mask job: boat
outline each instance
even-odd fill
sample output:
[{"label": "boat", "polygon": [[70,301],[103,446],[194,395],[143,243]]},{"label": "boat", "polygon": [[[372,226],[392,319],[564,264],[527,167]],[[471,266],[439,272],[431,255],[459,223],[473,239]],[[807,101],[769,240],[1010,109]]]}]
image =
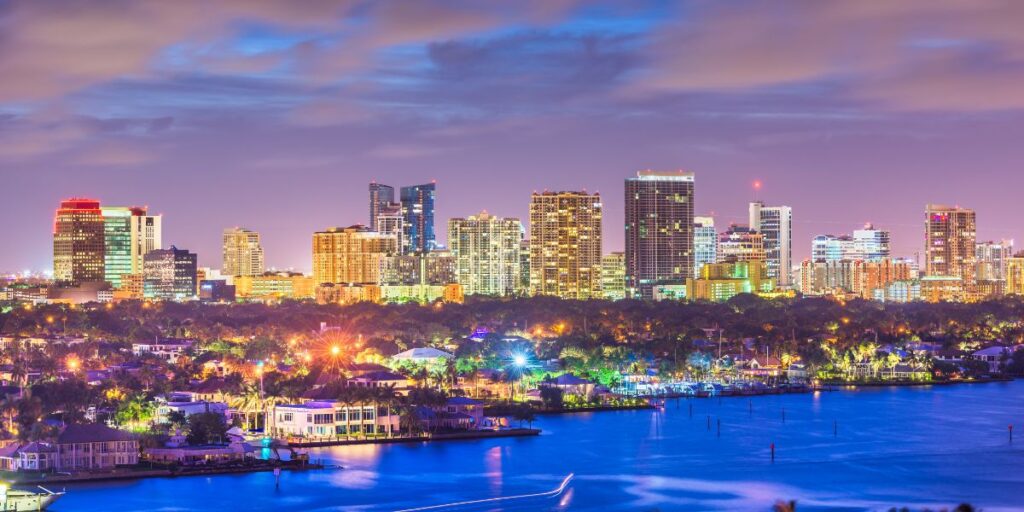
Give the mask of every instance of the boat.
[{"label": "boat", "polygon": [[0,511],[10,512],[37,511],[44,511],[57,500],[65,494],[63,491],[59,492],[54,492],[41,486],[36,487],[39,490],[34,489],[10,487],[5,484],[0,484]]}]

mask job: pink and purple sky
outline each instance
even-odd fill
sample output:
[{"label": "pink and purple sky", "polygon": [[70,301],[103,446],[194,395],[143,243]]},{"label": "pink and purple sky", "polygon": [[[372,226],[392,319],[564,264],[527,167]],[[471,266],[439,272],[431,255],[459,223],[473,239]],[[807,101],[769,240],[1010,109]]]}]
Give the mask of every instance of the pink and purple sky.
[{"label": "pink and purple sky", "polygon": [[366,223],[366,185],[371,179],[398,186],[438,180],[437,217],[441,242],[447,218],[486,210],[499,215],[525,217],[531,190],[585,189],[603,194],[605,251],[622,250],[623,179],[639,169],[689,169],[697,174],[697,212],[715,214],[719,225],[745,220],[753,180],[763,180],[762,201],[793,206],[795,259],[806,257],[815,234],[849,232],[868,220],[893,232],[894,252],[911,257],[923,244],[923,209],[927,202],[960,204],[978,210],[979,239],[1019,238],[1024,149],[1024,2],[1014,0],[784,1],[581,2],[569,0],[462,1],[230,0],[211,2],[150,0],[0,1],[0,177],[2,188],[0,270],[44,269],[50,267],[52,211],[65,196],[91,196],[111,205],[147,205],[165,215],[164,242],[197,251],[203,265],[220,266],[220,231],[236,224],[262,232],[268,266],[309,269],[311,232],[331,226]]}]

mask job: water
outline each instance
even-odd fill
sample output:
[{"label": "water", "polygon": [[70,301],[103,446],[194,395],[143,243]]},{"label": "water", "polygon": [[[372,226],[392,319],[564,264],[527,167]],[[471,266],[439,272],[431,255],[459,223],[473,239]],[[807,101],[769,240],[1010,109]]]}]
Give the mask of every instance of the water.
[{"label": "water", "polygon": [[[797,499],[800,510],[887,510],[890,506],[945,507],[968,501],[989,511],[1024,509],[1024,381],[1009,383],[913,388],[884,388],[796,395],[669,401],[664,411],[625,411],[541,417],[535,424],[546,431],[541,437],[401,445],[335,447],[311,451],[311,456],[346,467],[342,470],[284,473],[277,491],[272,473],[101,483],[73,487],[55,509],[59,511],[127,511],[158,510],[392,511],[419,506],[542,492],[556,488],[569,472],[576,475],[563,495],[449,509],[506,511],[562,510],[571,511],[768,510],[777,499]],[[1018,439],[1009,444],[1007,425],[1017,424]],[[770,444],[777,446],[775,463],[770,460]],[[721,437],[717,432],[717,420],[722,419]]]}]

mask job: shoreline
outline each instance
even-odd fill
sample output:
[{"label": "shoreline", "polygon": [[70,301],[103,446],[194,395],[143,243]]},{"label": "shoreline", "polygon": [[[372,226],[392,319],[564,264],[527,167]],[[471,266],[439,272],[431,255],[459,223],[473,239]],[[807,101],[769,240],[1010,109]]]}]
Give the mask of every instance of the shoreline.
[{"label": "shoreline", "polygon": [[491,431],[487,430],[443,433],[416,436],[370,439],[307,441],[288,441],[288,446],[295,448],[307,448],[356,445],[379,444],[394,444],[439,441],[449,441],[538,436],[541,432],[541,429],[523,428],[518,428],[509,430]]},{"label": "shoreline", "polygon": [[1015,379],[1011,377],[1001,377],[999,378],[982,378],[967,380],[953,380],[931,381],[924,382],[920,381],[900,381],[858,382],[824,381],[819,386],[834,389],[826,389],[816,388],[816,390],[829,391],[841,388],[869,388],[892,387],[912,387],[984,384],[1004,382],[1013,382]]},{"label": "shoreline", "polygon": [[283,471],[299,471],[327,469],[330,467],[314,463],[297,464],[285,461],[279,464],[261,464],[250,467],[199,467],[183,469],[145,469],[133,470],[129,469],[100,473],[86,473],[67,475],[56,475],[44,478],[9,479],[8,484],[19,486],[53,486],[53,484],[73,484],[106,481],[133,480],[151,478],[170,478],[200,476],[270,472],[279,467]]}]

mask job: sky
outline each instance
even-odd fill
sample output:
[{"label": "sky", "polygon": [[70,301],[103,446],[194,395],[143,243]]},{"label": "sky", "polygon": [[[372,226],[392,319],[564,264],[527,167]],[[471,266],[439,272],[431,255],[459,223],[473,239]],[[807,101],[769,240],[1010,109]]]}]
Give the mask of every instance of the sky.
[{"label": "sky", "polygon": [[956,204],[977,209],[979,239],[1021,238],[1019,202],[1024,181],[1024,2],[1013,0],[903,0],[896,2],[785,0],[583,2],[571,0],[407,1],[135,0],[0,1],[0,270],[45,269],[51,265],[53,212],[63,197],[94,197],[109,205],[145,205],[164,216],[164,243],[198,252],[201,265],[220,267],[220,232],[237,225],[262,232],[268,267],[310,269],[312,231],[367,222],[367,184],[372,180],[397,186],[437,181],[438,241],[444,242],[447,219],[481,212],[525,218],[532,190],[588,190],[603,195],[605,252],[623,248],[623,180],[640,169],[685,169],[696,173],[696,211],[715,215],[717,225],[746,221],[747,203],[753,199],[794,208],[794,260],[808,256],[813,235],[848,233],[867,222],[892,231],[894,254],[911,257],[922,248],[925,204]]}]

